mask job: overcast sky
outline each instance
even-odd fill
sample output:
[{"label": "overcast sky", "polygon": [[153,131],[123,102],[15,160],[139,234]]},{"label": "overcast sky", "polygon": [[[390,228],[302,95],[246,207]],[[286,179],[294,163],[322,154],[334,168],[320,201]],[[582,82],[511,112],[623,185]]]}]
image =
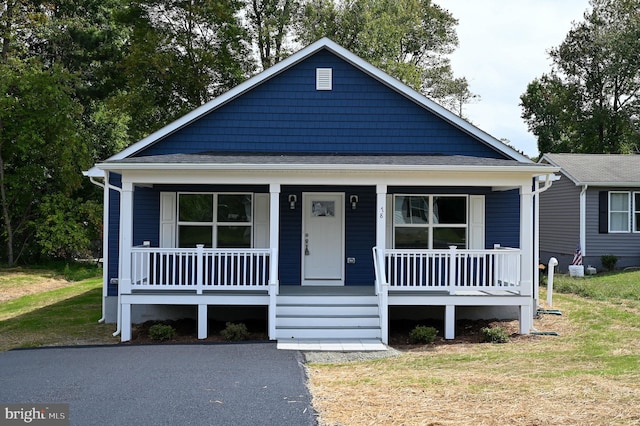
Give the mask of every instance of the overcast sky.
[{"label": "overcast sky", "polygon": [[582,22],[584,12],[588,7],[588,0],[436,0],[435,3],[448,10],[459,22],[457,29],[459,47],[452,56],[452,67],[456,76],[465,76],[469,82],[471,91],[481,97],[480,101],[465,107],[464,114],[475,125],[498,139],[507,138],[513,146],[530,156],[538,156],[536,138],[528,132],[527,127],[521,118],[520,97],[526,90],[527,84],[552,68],[547,51],[561,43],[571,28],[573,22]]}]

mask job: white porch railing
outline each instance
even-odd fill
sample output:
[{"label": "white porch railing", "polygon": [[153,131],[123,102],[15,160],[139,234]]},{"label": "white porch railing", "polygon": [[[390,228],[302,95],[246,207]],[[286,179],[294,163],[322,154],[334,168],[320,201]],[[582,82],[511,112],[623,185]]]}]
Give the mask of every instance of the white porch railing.
[{"label": "white porch railing", "polygon": [[199,294],[206,290],[242,290],[269,289],[269,276],[270,249],[206,249],[200,246],[194,249],[188,248],[154,248],[146,246],[132,247],[131,278],[131,290],[194,290]]},{"label": "white porch railing", "polygon": [[505,290],[522,293],[520,274],[520,249],[503,248],[488,250],[459,250],[454,246],[448,250],[406,250],[388,249],[384,250],[374,249],[374,263],[376,267],[376,286],[378,293],[385,284],[389,290],[426,291],[445,291],[453,295],[458,291],[481,290],[479,291]]}]

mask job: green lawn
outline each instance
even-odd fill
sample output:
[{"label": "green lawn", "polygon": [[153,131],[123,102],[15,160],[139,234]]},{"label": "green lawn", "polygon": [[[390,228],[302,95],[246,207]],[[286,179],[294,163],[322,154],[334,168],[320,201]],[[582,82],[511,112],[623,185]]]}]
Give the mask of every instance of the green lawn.
[{"label": "green lawn", "polygon": [[[110,336],[114,329],[113,325],[98,324],[101,314],[102,278],[91,278],[52,290],[20,297],[0,303],[0,351],[17,348],[36,347],[50,345],[65,345],[103,343],[116,343],[118,339]],[[49,279],[50,273],[45,271],[32,274],[32,281],[27,281],[22,285],[37,284],[38,280]],[[15,285],[15,281],[6,285]],[[23,280],[22,275],[18,280]]]},{"label": "green lawn", "polygon": [[[308,369],[314,406],[319,411],[321,425],[369,425],[373,424],[434,425],[540,425],[544,424],[573,425],[640,425],[640,272],[629,272],[576,279],[558,276],[554,282],[553,308],[561,311],[563,316],[545,315],[533,322],[539,331],[556,331],[560,336],[521,336],[506,344],[472,343],[429,345],[388,359],[338,364],[309,364]],[[541,301],[546,299],[546,288],[541,288]]]}]

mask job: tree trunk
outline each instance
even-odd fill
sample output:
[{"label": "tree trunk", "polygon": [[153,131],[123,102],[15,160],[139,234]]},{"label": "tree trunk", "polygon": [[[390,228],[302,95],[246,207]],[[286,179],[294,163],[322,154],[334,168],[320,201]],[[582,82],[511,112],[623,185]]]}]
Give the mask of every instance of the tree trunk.
[{"label": "tree trunk", "polygon": [[[0,142],[0,201],[2,209],[2,213],[6,234],[8,264],[9,268],[14,266],[13,239],[13,231],[9,211],[8,201],[6,196],[4,160],[1,149],[2,145]],[[0,136],[2,132],[2,122],[0,119]]]}]

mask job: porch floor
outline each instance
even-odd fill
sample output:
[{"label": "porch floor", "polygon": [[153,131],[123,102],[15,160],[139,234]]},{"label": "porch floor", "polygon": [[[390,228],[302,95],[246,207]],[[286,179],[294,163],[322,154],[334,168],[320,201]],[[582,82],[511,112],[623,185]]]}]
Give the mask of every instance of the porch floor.
[{"label": "porch floor", "polygon": [[389,348],[378,339],[290,339],[286,340],[277,340],[277,349],[286,350],[312,351],[335,352],[356,352],[385,351]]}]

